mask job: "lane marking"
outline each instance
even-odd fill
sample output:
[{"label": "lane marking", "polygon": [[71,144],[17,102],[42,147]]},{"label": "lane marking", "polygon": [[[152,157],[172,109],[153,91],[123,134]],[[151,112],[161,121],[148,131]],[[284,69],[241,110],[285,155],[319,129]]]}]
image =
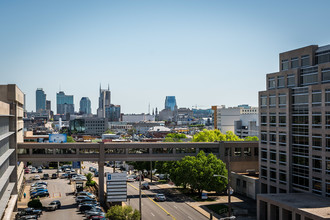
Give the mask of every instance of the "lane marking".
[{"label": "lane marking", "polygon": [[151,211],[151,215],[155,217],[155,216]]},{"label": "lane marking", "polygon": [[192,220],[194,220],[189,216],[187,217]]},{"label": "lane marking", "polygon": [[179,209],[175,206],[174,204],[174,208]]},{"label": "lane marking", "polygon": [[[154,203],[160,208],[169,216],[174,220],[176,220],[174,216],[172,215],[166,210],[151,198],[147,195],[141,190],[142,195],[143,194],[150,200]],[[139,191],[139,189],[132,185],[133,184],[127,183],[129,185],[138,191]]]}]

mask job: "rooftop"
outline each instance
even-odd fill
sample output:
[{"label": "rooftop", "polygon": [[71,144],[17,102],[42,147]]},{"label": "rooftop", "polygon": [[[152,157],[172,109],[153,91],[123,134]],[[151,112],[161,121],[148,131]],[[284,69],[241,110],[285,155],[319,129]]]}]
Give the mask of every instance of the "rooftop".
[{"label": "rooftop", "polygon": [[323,197],[307,193],[291,193],[287,194],[258,194],[259,199],[260,197],[268,199],[275,202],[280,203],[288,207],[300,210],[301,211],[314,215],[321,218],[330,219],[330,199]]}]

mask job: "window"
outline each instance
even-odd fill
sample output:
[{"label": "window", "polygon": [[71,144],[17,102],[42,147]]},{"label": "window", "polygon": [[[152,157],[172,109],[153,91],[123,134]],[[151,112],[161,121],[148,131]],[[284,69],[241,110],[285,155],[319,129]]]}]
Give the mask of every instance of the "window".
[{"label": "window", "polygon": [[246,182],[247,181],[243,180],[243,188],[246,188]]},{"label": "window", "polygon": [[275,79],[276,78],[272,77],[268,79],[268,89],[274,89],[275,87]]},{"label": "window", "polygon": [[325,104],[326,106],[330,106],[330,89],[326,89],[325,92]]},{"label": "window", "polygon": [[261,96],[260,100],[261,98],[260,102],[261,100],[261,108],[266,108],[267,106],[267,96]]},{"label": "window", "polygon": [[312,139],[312,149],[317,151],[321,151],[322,149],[322,136],[318,134],[313,134]]},{"label": "window", "polygon": [[239,187],[240,187],[240,179],[236,179],[236,186]]},{"label": "window", "polygon": [[244,148],[244,156],[251,156],[251,148]]},{"label": "window", "polygon": [[269,133],[269,141],[270,145],[276,145],[276,133]]},{"label": "window", "polygon": [[330,157],[326,157],[325,166],[326,171],[325,169],[326,173],[326,174],[330,174]]},{"label": "window", "polygon": [[235,148],[234,155],[234,156],[238,157],[242,156],[242,149],[240,148]]},{"label": "window", "polygon": [[279,108],[285,108],[286,106],[286,94],[279,94],[278,101],[279,99]]},{"label": "window", "polygon": [[311,65],[310,64],[309,55],[303,55],[305,56],[301,56],[301,65],[302,67],[307,66]]},{"label": "window", "polygon": [[313,112],[312,115],[312,124],[313,128],[322,128],[321,113],[322,112]]},{"label": "window", "polygon": [[276,150],[270,150],[270,162],[275,164],[276,162]]},{"label": "window", "polygon": [[314,172],[321,172],[322,170],[322,160],[321,156],[317,156],[313,155],[312,158],[312,167]]},{"label": "window", "polygon": [[284,151],[280,151],[279,154],[279,164],[282,165],[286,165],[286,152]]},{"label": "window", "polygon": [[329,197],[330,197],[330,180],[326,180],[326,196]]},{"label": "window", "polygon": [[282,146],[286,146],[286,133],[284,133],[280,132],[279,135],[279,145]]},{"label": "window", "polygon": [[289,68],[289,62],[286,58],[286,60],[282,60],[281,65],[282,70],[288,70]]},{"label": "window", "polygon": [[302,85],[307,85],[314,84],[318,82],[318,68],[317,66],[315,67],[310,67],[302,69],[301,70],[301,81]]},{"label": "window", "polygon": [[316,63],[319,64],[323,63],[330,62],[330,52],[329,50],[327,51],[323,51],[315,54],[316,56]]},{"label": "window", "polygon": [[266,144],[267,144],[267,133],[262,131],[261,132],[261,143]]},{"label": "window", "polygon": [[293,58],[291,58],[291,68],[298,68],[299,66],[299,58],[297,57]]},{"label": "window", "polygon": [[267,180],[267,168],[265,166],[261,166],[261,178]]},{"label": "window", "polygon": [[277,77],[277,84],[278,88],[283,88],[285,85],[284,80],[284,76],[281,76]]},{"label": "window", "polygon": [[273,96],[269,96],[269,106],[272,107],[276,107],[276,96],[272,95]]},{"label": "window", "polygon": [[280,184],[286,184],[286,173],[288,173],[284,170],[279,170],[279,180]]},{"label": "window", "polygon": [[314,177],[312,179],[312,183],[313,187],[312,192],[316,194],[322,194],[322,180],[320,178]]},{"label": "window", "polygon": [[266,126],[267,124],[267,115],[265,114],[261,114],[261,126]]},{"label": "window", "polygon": [[276,175],[277,177],[276,173],[276,169],[274,168],[270,168],[270,181],[275,182],[276,182]]},{"label": "window", "polygon": [[288,87],[292,87],[295,86],[295,75],[293,74],[289,75],[287,77],[287,85]]},{"label": "window", "polygon": [[267,149],[261,148],[261,161],[267,162]]},{"label": "window", "polygon": [[273,114],[270,114],[269,118],[269,122],[270,126],[276,126],[276,114],[272,113]]},{"label": "window", "polygon": [[321,90],[313,90],[312,93],[312,105],[313,107],[317,106],[321,106],[322,99],[321,98]]},{"label": "window", "polygon": [[325,123],[326,129],[330,129],[330,112],[325,112]]},{"label": "window", "polygon": [[327,69],[323,69],[321,70],[322,76],[322,82],[326,82],[330,81],[330,68],[325,68]]},{"label": "window", "polygon": [[286,125],[286,114],[284,113],[285,114],[281,113],[279,115],[279,126],[281,127],[285,127]]}]

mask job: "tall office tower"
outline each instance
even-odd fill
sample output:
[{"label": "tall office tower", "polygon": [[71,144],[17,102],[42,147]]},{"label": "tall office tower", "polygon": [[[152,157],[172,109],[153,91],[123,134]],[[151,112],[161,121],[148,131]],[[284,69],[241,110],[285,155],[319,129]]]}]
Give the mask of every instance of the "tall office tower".
[{"label": "tall office tower", "polygon": [[107,117],[106,116],[105,109],[111,105],[111,94],[110,89],[108,84],[108,90],[104,89],[105,90],[101,89],[101,84],[100,86],[99,104],[98,110],[97,108],[97,113],[98,117],[103,118]]},{"label": "tall office tower", "polygon": [[73,95],[64,95],[66,94],[62,91],[61,90],[58,94],[57,92],[57,114],[65,114],[69,113],[72,114],[74,113],[74,106]]},{"label": "tall office tower", "polygon": [[46,110],[51,110],[51,101],[50,100],[46,100]]},{"label": "tall office tower", "polygon": [[43,90],[42,88],[38,88],[36,91],[36,112],[40,111],[41,110],[45,110],[46,108],[46,95]]},{"label": "tall office tower", "polygon": [[23,116],[24,94],[16,85],[13,84],[9,85],[0,85],[0,171],[0,219],[14,219],[13,212],[16,208],[18,196],[22,189],[22,185],[24,177],[24,164],[17,161],[17,143],[23,142],[23,129],[24,125],[23,120]]},{"label": "tall office tower", "polygon": [[[260,131],[260,193],[292,193],[301,192],[319,195],[314,199],[310,196],[302,197],[306,194],[285,195],[283,198],[299,201],[307,200],[308,205],[321,201],[320,197],[330,197],[330,72],[330,45],[319,47],[316,44],[279,54],[279,72],[267,74],[266,91],[259,92]],[[259,211],[269,212],[277,214],[278,206],[270,207],[277,198],[280,204],[282,199],[276,196],[270,197],[265,196],[258,199]],[[293,210],[300,216],[308,216],[298,210],[300,204],[295,204],[296,209],[286,210],[280,207],[281,212],[294,215]],[[315,217],[302,218],[300,219],[320,219]],[[266,219],[268,213],[263,213],[267,215],[259,218]],[[266,211],[262,210],[266,207]]]},{"label": "tall office tower", "polygon": [[166,96],[165,105],[165,109],[170,109],[172,111],[176,110],[177,108],[176,100],[175,96]]},{"label": "tall office tower", "polygon": [[89,98],[87,97],[82,97],[80,101],[80,113],[85,114],[91,114],[91,102]]},{"label": "tall office tower", "polygon": [[121,109],[120,105],[115,105],[111,104],[111,105],[105,108],[105,113],[106,113],[105,117],[111,121],[120,121],[121,113]]}]

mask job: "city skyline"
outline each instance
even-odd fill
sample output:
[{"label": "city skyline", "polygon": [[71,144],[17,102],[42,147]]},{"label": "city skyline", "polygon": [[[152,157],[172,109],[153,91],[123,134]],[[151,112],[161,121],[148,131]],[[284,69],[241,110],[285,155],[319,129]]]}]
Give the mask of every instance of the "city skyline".
[{"label": "city skyline", "polygon": [[[65,1],[47,2],[42,1],[24,2],[0,2],[0,23],[1,27],[0,44],[2,51],[0,55],[0,73],[2,77],[1,84],[16,84],[26,93],[27,111],[35,109],[35,88],[43,88],[52,104],[52,110],[56,109],[56,93],[62,90],[75,96],[74,103],[77,109],[81,97],[89,97],[92,104],[92,113],[96,114],[98,103],[98,88],[101,81],[103,87],[109,83],[114,103],[120,104],[123,113],[133,113],[148,112],[148,107],[162,109],[165,97],[173,95],[178,100],[179,106],[191,108],[197,104],[201,108],[209,108],[213,105],[237,106],[242,103],[247,103],[252,106],[258,106],[258,92],[265,89],[264,81],[266,73],[279,71],[277,63],[279,52],[314,44],[325,45],[330,43],[328,38],[330,32],[327,28],[327,9],[330,3],[326,1],[320,1],[317,5],[312,2],[255,2],[185,1],[139,1],[115,2],[103,1],[97,2]],[[306,34],[306,25],[311,29]]]}]

